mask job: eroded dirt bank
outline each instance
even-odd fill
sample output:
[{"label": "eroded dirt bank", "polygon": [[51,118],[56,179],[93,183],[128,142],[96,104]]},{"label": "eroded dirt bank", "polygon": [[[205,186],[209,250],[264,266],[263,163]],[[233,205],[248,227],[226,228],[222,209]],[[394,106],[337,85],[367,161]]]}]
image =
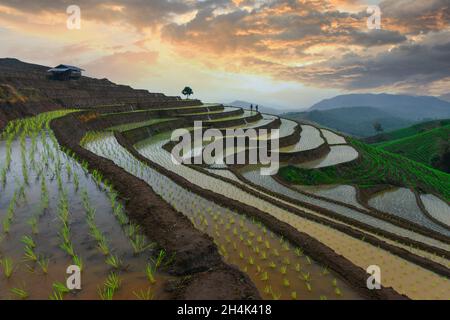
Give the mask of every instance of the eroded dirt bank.
[{"label": "eroded dirt bank", "polygon": [[115,165],[112,161],[102,158],[79,146],[79,142],[86,132],[86,128],[76,115],[70,115],[51,121],[51,127],[59,142],[63,147],[73,151],[81,161],[87,161],[90,170],[96,170],[102,173],[104,178],[111,182],[124,201],[129,217],[142,226],[144,232],[149,239],[156,242],[170,254],[174,254],[174,259],[168,272],[180,277],[180,281],[170,284],[167,289],[175,299],[188,299],[205,298],[200,292],[208,293],[208,299],[260,299],[260,295],[248,276],[223,262],[211,238],[197,230],[185,216],[174,209],[153,192],[149,185]]}]

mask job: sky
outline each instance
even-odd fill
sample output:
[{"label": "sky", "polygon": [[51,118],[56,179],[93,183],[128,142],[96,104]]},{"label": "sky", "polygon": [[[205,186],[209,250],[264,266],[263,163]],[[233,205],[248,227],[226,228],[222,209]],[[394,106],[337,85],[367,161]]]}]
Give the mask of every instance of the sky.
[{"label": "sky", "polygon": [[[107,0],[0,0],[0,57],[13,57],[28,62],[52,66],[62,63],[84,67],[87,75],[170,95],[181,95],[181,91],[186,85],[192,87],[196,97],[206,102],[229,102],[240,100],[288,109],[306,108],[323,99],[346,93],[395,93],[437,96],[450,93],[450,0],[201,0],[135,0],[125,1]],[[68,29],[68,5],[78,5],[81,14],[80,29]],[[381,13],[380,29],[369,28],[367,21],[373,15],[366,10],[371,5],[378,5]]]}]

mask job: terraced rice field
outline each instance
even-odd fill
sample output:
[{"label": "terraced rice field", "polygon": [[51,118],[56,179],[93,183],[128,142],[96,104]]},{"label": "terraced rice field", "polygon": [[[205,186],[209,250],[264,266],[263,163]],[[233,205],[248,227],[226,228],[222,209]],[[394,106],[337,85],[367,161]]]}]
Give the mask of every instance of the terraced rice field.
[{"label": "terraced rice field", "polygon": [[[151,281],[147,279],[145,271],[154,255],[152,243],[147,242],[144,236],[139,233],[139,226],[130,222],[124,212],[123,206],[118,200],[115,191],[101,182],[100,175],[90,175],[82,165],[62,151],[52,133],[47,129],[48,121],[66,112],[55,112],[28,120],[18,121],[10,124],[0,145],[1,154],[6,157],[2,161],[2,184],[0,202],[0,217],[2,225],[0,245],[2,274],[0,278],[0,299],[113,299],[126,299],[135,298],[142,293],[159,294],[163,281],[171,277],[162,274],[154,267]],[[73,295],[66,286],[66,267],[72,264],[79,266],[83,275],[83,290]]]},{"label": "terraced rice field", "polygon": [[[236,266],[254,285],[263,299],[368,299],[377,294],[366,289],[367,267],[377,264],[382,271],[380,294],[404,295],[413,299],[448,299],[450,291],[449,270],[450,242],[445,211],[449,204],[430,194],[437,193],[444,199],[448,199],[443,182],[423,169],[423,177],[403,176],[394,173],[394,164],[386,167],[405,186],[395,191],[368,192],[383,182],[374,178],[386,159],[381,155],[376,159],[362,145],[328,130],[302,124],[299,139],[297,123],[270,115],[261,115],[262,119],[223,128],[221,124],[259,114],[245,110],[239,115],[227,116],[234,108],[200,105],[185,112],[185,108],[164,108],[172,112],[170,117],[157,117],[119,125],[92,129],[89,122],[85,123],[80,146],[89,152],[89,159],[111,160],[108,164],[143,183],[173,210],[189,220],[193,230],[208,235],[226,264]],[[78,114],[76,110],[48,114],[12,123],[4,133],[0,148],[4,157],[1,174],[0,217],[2,224],[0,298],[105,299],[167,299],[167,286],[178,278],[170,272],[172,253],[145,237],[139,222],[128,218],[127,202],[121,202],[121,195],[103,176],[101,170],[88,170],[90,162],[78,160],[77,154],[63,151],[48,125],[52,119],[64,118],[66,113]],[[219,165],[210,167],[175,164],[172,160],[169,147],[173,120],[210,115],[205,122],[221,129],[258,128],[276,124],[281,137],[299,141],[281,149],[280,153],[299,154],[294,160],[279,163],[282,168],[278,176],[261,176],[258,166]],[[85,285],[81,291],[68,290],[65,285],[66,267],[70,264],[81,266]],[[423,212],[414,194],[409,190],[411,181],[431,192],[420,194],[419,199],[428,212]],[[140,111],[101,113],[104,120],[121,114],[125,117]],[[201,154],[202,146],[183,156],[190,157]],[[257,139],[271,139],[270,133]],[[355,169],[352,178],[349,168]]]},{"label": "terraced rice field", "polygon": [[311,150],[315,149],[319,147],[325,143],[325,142],[321,135],[320,130],[316,128],[309,125],[301,125],[302,129],[301,138],[296,144],[286,147],[280,149],[280,153],[291,153]]},{"label": "terraced rice field", "polygon": [[450,206],[442,200],[434,195],[428,194],[424,195],[421,195],[420,198],[425,208],[432,217],[445,225],[450,227]]},{"label": "terraced rice field", "polygon": [[347,163],[353,161],[357,159],[359,154],[353,147],[345,145],[346,146],[331,146],[330,151],[327,155],[322,158],[307,162],[297,165],[301,168],[312,169],[318,169],[322,168],[335,166],[343,163]]}]

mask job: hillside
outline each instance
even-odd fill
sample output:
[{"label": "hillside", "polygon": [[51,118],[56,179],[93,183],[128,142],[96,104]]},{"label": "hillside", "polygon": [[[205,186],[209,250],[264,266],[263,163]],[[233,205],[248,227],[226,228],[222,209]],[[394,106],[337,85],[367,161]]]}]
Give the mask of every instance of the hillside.
[{"label": "hillside", "polygon": [[321,185],[348,184],[357,185],[362,189],[371,188],[381,185],[391,185],[408,187],[417,190],[439,194],[448,201],[450,200],[450,175],[434,169],[396,154],[391,153],[383,150],[355,140],[350,140],[351,145],[356,148],[361,155],[361,161],[353,162],[336,167],[332,167],[310,170],[292,166],[285,167],[280,170],[279,174],[283,179],[292,183],[307,185]]},{"label": "hillside", "polygon": [[[450,174],[450,121],[448,120],[442,122],[443,125],[430,130],[422,129],[423,125],[413,127],[397,131],[387,135],[392,137],[395,139],[376,144],[377,148],[401,155],[413,160],[446,172]],[[416,129],[419,133],[408,135],[414,132]],[[425,130],[427,131],[420,132],[420,130]]]},{"label": "hillside", "polygon": [[372,107],[383,111],[395,117],[417,122],[429,119],[437,119],[450,118],[450,103],[431,96],[413,96],[401,95],[379,94],[351,94],[349,95],[342,95],[329,99],[324,100],[312,106],[309,111],[320,110],[328,110],[349,107],[362,107],[360,106]]},{"label": "hillside", "polygon": [[0,130],[4,127],[7,121],[26,116],[33,116],[42,112],[65,108],[89,108],[95,106],[122,104],[136,105],[141,104],[151,104],[160,105],[166,103],[180,103],[180,97],[169,97],[159,93],[151,93],[146,90],[136,90],[129,86],[116,84],[106,79],[99,79],[84,77],[78,80],[62,81],[48,80],[46,72],[49,67],[26,63],[16,59],[5,58],[0,60]]},{"label": "hillside", "polygon": [[373,136],[363,139],[367,143],[374,144],[386,142],[399,139],[410,137],[417,134],[423,133],[427,131],[449,125],[450,123],[450,119],[445,119],[443,120],[431,121],[419,123],[408,127],[392,131],[386,132]]},{"label": "hillside", "polygon": [[311,121],[347,134],[358,137],[368,137],[377,133],[372,125],[376,122],[380,123],[385,131],[393,130],[405,127],[411,125],[413,122],[409,120],[393,117],[386,112],[372,107],[352,107],[348,108],[343,108],[327,110],[315,110],[310,112],[290,113],[285,114],[282,116],[298,121]]}]

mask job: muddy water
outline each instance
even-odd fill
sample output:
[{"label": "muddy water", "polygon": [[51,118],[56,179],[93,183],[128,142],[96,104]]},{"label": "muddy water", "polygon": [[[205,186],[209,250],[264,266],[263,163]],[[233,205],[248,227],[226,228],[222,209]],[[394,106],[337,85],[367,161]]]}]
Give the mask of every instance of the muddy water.
[{"label": "muddy water", "polygon": [[[28,185],[24,181],[20,141],[15,139],[11,147],[11,165],[5,186],[1,186],[0,207],[0,222],[5,222],[8,208],[15,192],[17,197],[9,234],[2,227],[0,235],[3,239],[0,245],[1,258],[11,258],[15,267],[11,277],[7,279],[4,272],[4,268],[0,266],[0,299],[19,299],[10,290],[14,288],[25,289],[31,299],[48,299],[52,292],[53,282],[66,282],[66,268],[73,263],[72,258],[60,248],[61,239],[58,234],[61,230],[62,224],[58,215],[58,208],[63,192],[67,195],[69,212],[70,234],[75,253],[83,259],[83,268],[81,280],[82,290],[75,293],[66,294],[65,299],[99,299],[98,290],[113,269],[105,263],[105,255],[100,252],[94,239],[90,234],[86,218],[86,211],[82,202],[82,192],[88,192],[91,206],[96,209],[95,223],[107,239],[111,251],[123,260],[123,268],[118,272],[122,281],[121,288],[114,294],[114,299],[137,299],[133,292],[147,291],[149,286],[156,297],[163,297],[162,286],[169,277],[162,274],[156,276],[156,284],[150,286],[144,271],[151,254],[150,250],[134,256],[130,241],[114,216],[108,195],[103,186],[98,186],[92,178],[75,162],[54,146],[43,130],[36,143],[35,161],[31,162],[30,150],[34,149],[30,138],[25,139],[27,154],[25,158],[28,177]],[[24,258],[24,245],[21,240],[24,235],[32,237],[36,245],[35,255],[48,259],[48,271],[46,275],[38,263]],[[1,168],[5,163],[6,148],[5,141],[0,141]],[[48,208],[44,208],[42,197],[42,181],[45,181],[45,188],[48,195]],[[34,216],[36,221],[34,232],[29,222]],[[58,170],[60,170],[61,183],[57,183]],[[25,193],[17,196],[22,186]],[[53,159],[46,157],[51,152]],[[76,189],[75,180],[79,181]]]},{"label": "muddy water", "polygon": [[397,189],[391,190],[377,194],[369,200],[369,205],[381,211],[398,216],[405,219],[412,221],[424,227],[448,236],[450,236],[450,231],[434,222],[423,213],[417,204],[415,196],[411,190],[404,188],[399,188]]},{"label": "muddy water", "polygon": [[303,163],[296,166],[302,168],[311,169],[315,169],[328,167],[353,161],[358,158],[358,153],[353,147],[349,146],[331,146],[330,151],[327,155],[321,158],[308,162]]},{"label": "muddy water", "polygon": [[320,135],[320,131],[314,127],[307,125],[301,125],[302,129],[301,136],[300,140],[296,144],[282,148],[280,148],[280,152],[285,153],[289,153],[305,151],[316,149],[326,142],[324,140]]},{"label": "muddy water", "polygon": [[106,134],[102,136],[97,140],[92,140],[86,145],[87,149],[112,160],[118,165],[147,182],[153,189],[175,208],[190,218],[194,225],[213,237],[225,260],[236,265],[250,276],[264,298],[271,299],[357,299],[361,297],[341,279],[304,255],[300,249],[294,247],[280,237],[272,233],[263,225],[246,217],[240,213],[233,212],[182,188],[163,175],[140,163],[118,144],[114,137]]},{"label": "muddy water", "polygon": [[431,194],[427,194],[425,195],[421,195],[420,197],[423,204],[430,215],[439,221],[450,227],[450,206],[445,202],[439,198]]}]

